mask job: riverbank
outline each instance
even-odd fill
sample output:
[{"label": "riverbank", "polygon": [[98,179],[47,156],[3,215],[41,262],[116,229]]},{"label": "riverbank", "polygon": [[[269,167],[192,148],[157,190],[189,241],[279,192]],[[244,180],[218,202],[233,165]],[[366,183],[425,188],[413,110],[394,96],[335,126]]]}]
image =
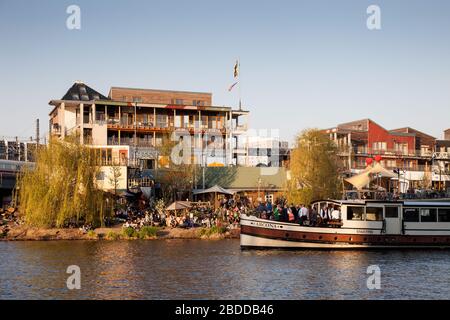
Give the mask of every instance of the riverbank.
[{"label": "riverbank", "polygon": [[[103,240],[107,241],[114,240],[135,240],[140,238],[136,236],[128,236],[123,232],[123,228],[120,226],[109,228],[98,228],[87,233],[83,232],[78,229],[45,229],[28,227],[23,225],[10,227],[6,235],[0,236],[0,241],[42,241],[65,240]],[[240,229],[235,229],[228,231],[219,230],[216,228],[191,228],[187,229],[181,228],[156,228],[155,236],[144,237],[145,239],[152,240],[183,239],[196,239],[215,240],[239,238]]]}]

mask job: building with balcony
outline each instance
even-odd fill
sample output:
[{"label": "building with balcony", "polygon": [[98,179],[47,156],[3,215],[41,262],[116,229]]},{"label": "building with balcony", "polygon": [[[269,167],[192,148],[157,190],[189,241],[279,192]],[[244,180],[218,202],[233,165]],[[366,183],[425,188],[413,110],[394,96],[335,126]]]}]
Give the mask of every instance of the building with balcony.
[{"label": "building with balcony", "polygon": [[402,189],[411,188],[416,188],[424,184],[427,179],[435,188],[443,188],[450,185],[450,176],[448,171],[442,170],[440,175],[435,174],[440,167],[444,168],[448,166],[447,160],[443,158],[437,158],[437,152],[441,145],[446,144],[432,136],[410,127],[388,130],[370,119],[365,119],[341,124],[323,131],[337,144],[343,168],[347,175],[358,173],[367,166],[366,159],[378,156],[382,157],[381,163],[385,168],[393,170],[400,170],[400,177],[405,185]]},{"label": "building with balcony", "polygon": [[290,154],[289,144],[287,141],[283,141],[275,137],[245,136],[241,148],[243,156],[238,156],[238,165],[246,167],[287,167],[289,162]]},{"label": "building with balcony", "polygon": [[50,113],[49,129],[52,136],[62,138],[75,133],[79,138],[81,143],[105,150],[120,159],[126,158],[129,166],[136,166],[146,169],[156,169],[161,161],[158,151],[167,137],[177,141],[189,142],[193,163],[207,166],[212,164],[226,166],[237,165],[239,139],[247,130],[247,119],[249,112],[242,110],[234,110],[230,107],[222,106],[212,106],[212,93],[112,87],[107,97],[81,82],[76,82],[61,99],[52,100],[48,103],[54,108]]}]

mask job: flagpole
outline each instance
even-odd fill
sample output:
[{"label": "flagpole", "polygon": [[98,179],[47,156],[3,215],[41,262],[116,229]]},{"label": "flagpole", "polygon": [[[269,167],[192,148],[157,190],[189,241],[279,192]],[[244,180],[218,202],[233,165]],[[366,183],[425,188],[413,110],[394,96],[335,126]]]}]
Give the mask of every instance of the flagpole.
[{"label": "flagpole", "polygon": [[238,74],[239,90],[239,109],[241,112],[242,108],[241,97],[242,92],[242,88],[241,73],[240,61],[240,57],[238,57],[238,68],[239,72]]}]

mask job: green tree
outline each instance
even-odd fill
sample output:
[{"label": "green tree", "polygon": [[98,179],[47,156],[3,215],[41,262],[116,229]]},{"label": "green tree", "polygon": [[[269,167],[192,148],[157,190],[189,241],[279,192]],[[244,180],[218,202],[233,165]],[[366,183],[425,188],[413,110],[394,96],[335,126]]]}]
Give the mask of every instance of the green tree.
[{"label": "green tree", "polygon": [[[157,158],[159,168],[155,177],[156,180],[161,183],[161,186],[164,200],[168,203],[168,202],[176,200],[186,200],[184,199],[177,199],[179,198],[178,194],[190,192],[192,190],[196,175],[198,175],[199,170],[196,170],[196,166],[193,162],[193,154],[184,155],[185,150],[179,150],[175,148],[181,141],[174,138],[172,133],[163,134],[161,144],[156,147]],[[190,159],[190,163],[184,163],[174,163],[174,152],[177,153],[177,150],[179,151],[175,156],[180,159],[182,158],[185,160]]]},{"label": "green tree", "polygon": [[291,178],[288,184],[288,199],[290,202],[308,204],[316,200],[338,197],[341,183],[341,178],[338,165],[339,161],[337,154],[337,148],[334,142],[329,139],[324,133],[316,129],[309,129],[300,133],[296,139],[296,146],[291,154]]},{"label": "green tree", "polygon": [[88,223],[97,226],[103,224],[105,195],[96,185],[95,180],[99,170],[93,149],[79,144],[77,137],[68,137],[64,141],[53,139],[46,148],[41,148],[37,151],[34,169],[26,169],[20,174],[17,185],[19,200],[19,209],[27,224],[36,227],[64,227],[71,223],[79,224]]},{"label": "green tree", "polygon": [[119,187],[120,181],[121,176],[122,178],[122,174],[121,167],[115,164],[113,164],[110,168],[110,172],[108,177],[110,185],[113,187],[114,195],[117,195],[117,191]]}]

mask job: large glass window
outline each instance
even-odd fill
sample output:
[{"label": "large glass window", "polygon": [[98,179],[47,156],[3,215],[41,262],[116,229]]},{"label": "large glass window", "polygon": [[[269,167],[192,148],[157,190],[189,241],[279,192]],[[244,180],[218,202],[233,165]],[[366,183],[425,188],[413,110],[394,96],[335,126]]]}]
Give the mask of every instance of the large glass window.
[{"label": "large glass window", "polygon": [[373,150],[376,151],[386,151],[387,149],[387,143],[385,142],[374,142],[373,145]]},{"label": "large glass window", "polygon": [[359,220],[359,221],[363,220],[364,208],[365,207],[357,206],[348,206],[347,209],[347,220]]},{"label": "large glass window", "polygon": [[385,217],[388,218],[398,218],[398,207],[392,206],[386,206],[385,209]]},{"label": "large glass window", "polygon": [[423,222],[436,222],[437,220],[437,210],[433,208],[424,208],[420,209],[420,221]]},{"label": "large glass window", "polygon": [[176,117],[175,115],[175,123],[174,121],[175,128],[181,128],[182,126],[182,117],[181,115],[177,115]]},{"label": "large glass window", "polygon": [[403,220],[406,222],[419,222],[419,209],[417,208],[404,208],[403,211]]},{"label": "large glass window", "polygon": [[382,221],[383,219],[383,208],[381,207],[367,207],[366,210],[366,220],[369,221]]},{"label": "large glass window", "polygon": [[438,212],[438,221],[441,222],[450,222],[450,208],[445,208],[443,209],[439,209]]},{"label": "large glass window", "polygon": [[167,121],[167,115],[157,114],[156,117],[156,123],[157,127],[164,128],[166,128],[168,124]]}]

